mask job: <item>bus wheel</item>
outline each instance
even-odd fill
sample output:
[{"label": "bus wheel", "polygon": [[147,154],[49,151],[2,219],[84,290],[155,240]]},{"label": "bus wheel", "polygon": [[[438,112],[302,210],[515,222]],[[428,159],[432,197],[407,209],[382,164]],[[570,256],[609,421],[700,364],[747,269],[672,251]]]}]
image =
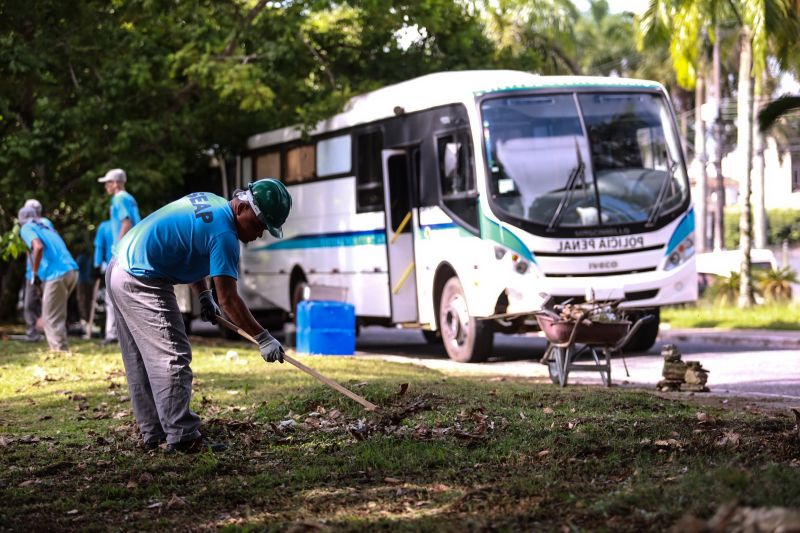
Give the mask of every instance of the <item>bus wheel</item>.
[{"label": "bus wheel", "polygon": [[304,278],[296,283],[292,289],[291,307],[292,313],[292,319],[296,326],[297,323],[297,308],[299,303],[305,299],[304,296],[305,290],[308,286],[308,285]]},{"label": "bus wheel", "polygon": [[450,359],[460,362],[478,362],[485,361],[489,356],[493,346],[493,333],[491,322],[478,320],[469,315],[467,304],[462,285],[457,277],[451,277],[445,284],[442,290],[439,307],[439,323],[442,340],[447,353]]},{"label": "bus wheel", "polygon": [[630,339],[622,348],[622,352],[647,352],[655,343],[659,332],[660,316],[660,308],[653,308],[655,309],[646,310],[631,318],[633,321],[648,314],[655,315],[655,320],[642,325],[633,338]]}]

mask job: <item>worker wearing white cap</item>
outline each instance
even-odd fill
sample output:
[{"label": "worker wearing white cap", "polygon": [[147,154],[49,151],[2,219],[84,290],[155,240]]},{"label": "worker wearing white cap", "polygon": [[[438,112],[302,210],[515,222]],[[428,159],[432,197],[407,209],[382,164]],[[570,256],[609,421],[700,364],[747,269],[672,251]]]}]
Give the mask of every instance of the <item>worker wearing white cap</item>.
[{"label": "worker wearing white cap", "polygon": [[[23,315],[26,326],[26,334],[23,340],[30,341],[38,341],[43,338],[36,326],[37,322],[42,315],[42,307],[41,296],[31,283],[25,283],[23,299]],[[23,207],[32,208],[35,212],[35,219],[46,226],[54,229],[53,223],[47,218],[42,216],[42,205],[37,199],[27,199]],[[32,258],[29,252],[26,257],[26,272],[25,279],[28,280],[32,279]]]},{"label": "worker wearing white cap", "polygon": [[127,177],[125,171],[121,169],[111,169],[104,176],[98,179],[98,182],[104,183],[106,191],[112,198],[110,209],[110,218],[112,226],[112,231],[114,239],[114,244],[118,243],[125,234],[141,220],[137,203],[134,197],[124,189],[127,181]]},{"label": "worker wearing white cap", "polygon": [[31,252],[32,262],[32,273],[27,282],[42,293],[42,306],[45,335],[51,349],[55,351],[68,351],[66,322],[67,316],[67,302],[70,294],[76,286],[78,274],[78,267],[63,241],[56,231],[36,220],[35,209],[23,207],[19,212],[20,235]]},{"label": "worker wearing white cap", "polygon": [[[110,170],[102,177],[98,179],[99,183],[104,183],[107,194],[112,197],[110,208],[110,220],[112,240],[112,250],[125,234],[141,220],[137,203],[134,197],[124,189],[127,179],[125,171],[119,168]],[[102,344],[117,342],[116,319],[113,306],[106,304],[106,337]]]}]

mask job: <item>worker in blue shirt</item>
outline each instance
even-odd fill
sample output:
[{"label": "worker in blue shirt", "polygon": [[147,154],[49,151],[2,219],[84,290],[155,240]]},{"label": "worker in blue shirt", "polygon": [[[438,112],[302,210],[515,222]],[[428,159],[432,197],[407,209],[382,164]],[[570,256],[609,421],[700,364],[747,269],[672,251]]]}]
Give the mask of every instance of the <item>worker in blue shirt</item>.
[{"label": "worker in blue shirt", "polygon": [[[42,307],[41,296],[31,283],[25,283],[23,299],[23,315],[26,326],[26,332],[24,340],[31,341],[39,341],[43,338],[36,326],[37,322],[42,315]],[[36,214],[36,220],[49,227],[54,228],[53,223],[47,218],[42,216],[42,204],[36,199],[27,199],[23,207],[33,208]],[[32,279],[32,259],[29,252],[26,256],[26,270],[25,279],[28,280]]]},{"label": "worker in blue shirt", "polygon": [[239,296],[237,288],[240,242],[247,243],[261,237],[265,229],[276,238],[282,238],[281,227],[291,210],[291,197],[283,184],[274,179],[264,179],[250,184],[246,191],[236,191],[231,201],[210,193],[198,192],[190,194],[157,210],[128,232],[118,244],[106,274],[106,286],[117,317],[117,328],[133,411],[146,449],[154,449],[166,441],[166,451],[194,453],[209,449],[217,452],[225,446],[204,443],[199,431],[200,419],[189,407],[192,384],[192,352],[173,288],[174,284],[189,284],[199,294],[202,319],[213,322],[220,310],[205,279],[211,276],[221,308],[230,319],[257,339],[262,357],[268,362],[283,361],[284,351],[280,343],[259,325]]},{"label": "worker in blue shirt", "polygon": [[[114,242],[112,224],[111,220],[105,220],[98,226],[94,242],[94,257],[93,264],[96,277],[103,276],[112,258],[112,250]],[[106,315],[105,330],[103,344],[105,345],[117,342],[117,333],[116,322],[113,307],[107,303],[105,307]],[[90,323],[89,327],[93,327]]]},{"label": "worker in blue shirt", "polygon": [[107,194],[112,197],[110,208],[110,218],[114,240],[114,244],[118,243],[127,232],[141,220],[138,206],[134,197],[124,189],[127,181],[127,177],[125,171],[121,169],[111,169],[104,176],[98,179],[98,182],[104,183]]},{"label": "worker in blue shirt", "polygon": [[45,336],[51,349],[55,351],[68,351],[66,319],[67,319],[67,304],[69,296],[76,286],[78,274],[78,267],[63,241],[56,231],[36,219],[36,210],[23,207],[17,215],[21,229],[20,234],[30,251],[31,259],[31,277],[27,280],[37,291],[41,291]]}]

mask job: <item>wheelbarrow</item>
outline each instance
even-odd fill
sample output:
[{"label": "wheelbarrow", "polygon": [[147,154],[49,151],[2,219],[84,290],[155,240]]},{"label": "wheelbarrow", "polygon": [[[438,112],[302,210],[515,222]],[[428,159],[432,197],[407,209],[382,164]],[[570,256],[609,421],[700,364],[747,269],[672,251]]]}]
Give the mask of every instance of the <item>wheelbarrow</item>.
[{"label": "wheelbarrow", "polygon": [[[569,373],[573,371],[595,371],[599,372],[604,385],[608,387],[611,383],[611,355],[620,352],[621,348],[636,334],[640,327],[654,319],[654,315],[647,315],[632,323],[627,320],[604,322],[575,319],[565,319],[553,311],[543,310],[535,313],[537,321],[549,344],[541,362],[547,365],[551,381],[563,387],[567,384]],[[575,363],[584,354],[591,355],[595,363]]]}]

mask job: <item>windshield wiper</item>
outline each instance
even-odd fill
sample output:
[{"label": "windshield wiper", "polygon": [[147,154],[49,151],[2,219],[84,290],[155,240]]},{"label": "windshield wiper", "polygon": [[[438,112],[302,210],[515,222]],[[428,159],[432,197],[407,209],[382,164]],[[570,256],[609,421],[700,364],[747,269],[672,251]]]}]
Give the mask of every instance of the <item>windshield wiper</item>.
[{"label": "windshield wiper", "polygon": [[667,168],[665,177],[662,183],[654,205],[652,208],[645,226],[648,227],[653,226],[659,215],[663,207],[663,200],[669,185],[672,181],[674,176],[674,170],[677,163],[672,161],[669,151],[669,147],[667,145],[666,154],[666,164]]},{"label": "windshield wiper", "polygon": [[562,217],[565,209],[569,203],[578,182],[579,176],[585,188],[585,165],[576,139],[575,141],[576,155],[578,163],[569,176],[566,184],[563,190],[565,193],[562,197],[548,225],[547,230],[552,231]]}]

